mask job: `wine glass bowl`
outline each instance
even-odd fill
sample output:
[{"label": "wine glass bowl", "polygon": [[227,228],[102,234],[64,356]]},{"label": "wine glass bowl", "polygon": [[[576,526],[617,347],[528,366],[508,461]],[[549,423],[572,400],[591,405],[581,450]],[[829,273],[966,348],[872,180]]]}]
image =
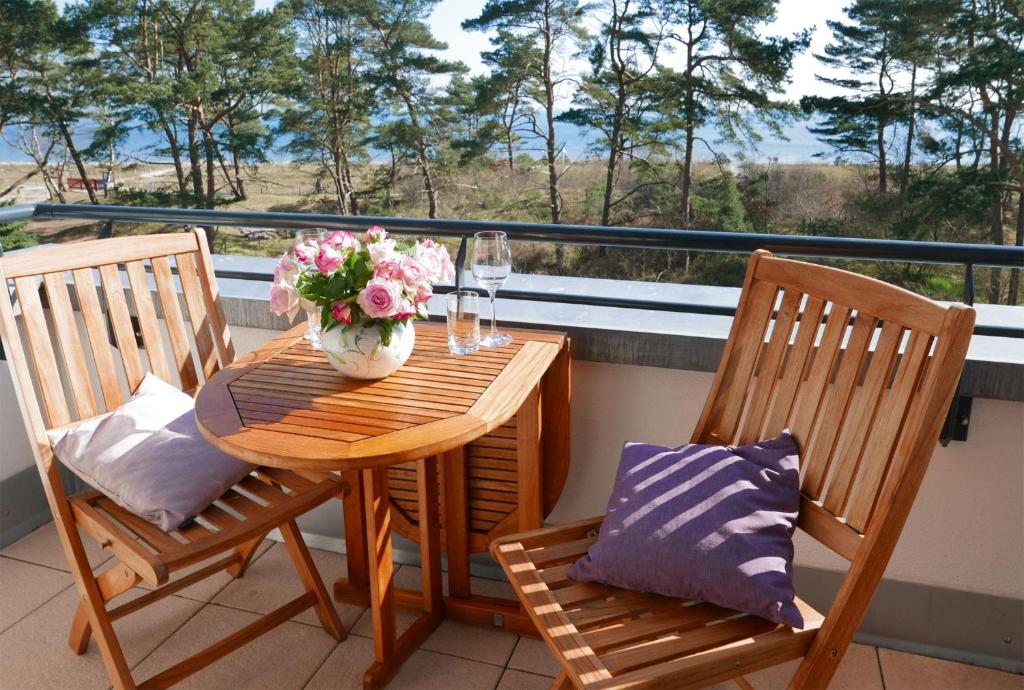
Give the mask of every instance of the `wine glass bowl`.
[{"label": "wine glass bowl", "polygon": [[511,251],[506,233],[498,231],[485,231],[474,234],[474,239],[471,265],[472,275],[479,285],[487,291],[491,303],[492,319],[489,333],[481,338],[480,345],[487,347],[500,347],[512,342],[512,335],[497,332],[496,323],[495,302],[496,292],[505,282],[511,273],[512,267]]}]

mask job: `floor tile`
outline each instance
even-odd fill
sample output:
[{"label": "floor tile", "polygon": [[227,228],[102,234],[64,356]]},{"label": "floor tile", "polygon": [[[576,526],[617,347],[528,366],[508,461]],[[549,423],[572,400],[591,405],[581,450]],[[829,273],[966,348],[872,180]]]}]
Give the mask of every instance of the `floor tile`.
[{"label": "floor tile", "polygon": [[[206,603],[211,601],[222,589],[236,579],[225,571],[221,571],[176,593],[177,596],[181,596]],[[174,574],[171,579],[172,582],[208,565],[214,561],[224,558],[227,554],[222,552],[212,559],[196,564]],[[252,561],[243,578],[247,578],[254,569],[259,567],[257,563],[260,557],[276,543],[270,540],[264,540],[257,549]],[[143,582],[137,585],[144,589],[152,589],[149,585]]]},{"label": "floor tile", "polygon": [[[91,643],[86,653],[80,656],[74,654],[67,645],[69,627],[79,600],[76,588],[69,588],[0,634],[0,689],[36,690],[108,688],[110,683],[95,642]],[[170,596],[118,621],[113,624],[130,667],[137,664],[195,613],[203,604],[187,599]],[[142,590],[134,590],[137,596]]]},{"label": "floor tile", "polygon": [[[282,690],[303,688],[338,643],[321,630],[291,622],[286,622],[181,682],[175,688],[205,690],[234,690],[242,687],[252,690]],[[134,670],[138,678],[146,678],[178,662],[257,619],[257,614],[215,605],[207,605]]]},{"label": "floor tile", "polygon": [[0,557],[0,631],[3,631],[74,583],[69,573],[24,562]]},{"label": "floor tile", "polygon": [[[493,580],[476,577],[471,577],[470,585],[472,593],[515,601],[516,598],[511,586],[507,581]],[[422,586],[421,568],[413,565],[402,565],[396,570],[395,581],[397,587],[420,590]],[[442,571],[442,581],[445,593],[447,593],[448,573]]]},{"label": "floor tile", "polygon": [[[366,609],[355,624],[350,630],[353,634],[368,638],[372,638],[374,634],[372,620],[372,613],[370,609]],[[410,609],[396,608],[396,634],[400,636],[411,626],[418,616],[415,611]]]},{"label": "floor tile", "polygon": [[508,664],[508,668],[551,677],[556,676],[560,670],[559,664],[542,640],[524,637],[519,640]]},{"label": "floor tile", "polygon": [[[387,690],[494,690],[503,671],[501,667],[450,656],[420,649],[410,656],[395,677],[387,686]],[[305,690],[356,690],[362,687],[362,675],[374,660],[372,642],[366,638],[351,637],[338,646],[307,686]]]},{"label": "floor tile", "polygon": [[[829,686],[830,690],[883,690],[883,684],[875,648],[867,645],[851,644]],[[798,659],[746,675],[747,680],[758,690],[782,690],[787,687],[800,663]],[[713,686],[714,690],[736,690],[737,686],[731,681]]]},{"label": "floor tile", "polygon": [[445,620],[420,647],[424,649],[434,651],[501,666],[505,666],[509,659],[516,644],[517,636],[513,633],[496,628],[472,625],[452,620]]},{"label": "floor tile", "polygon": [[365,670],[374,662],[373,641],[366,638],[351,635],[345,640],[338,644],[307,685],[305,690],[362,690],[362,681]]},{"label": "floor tile", "polygon": [[[233,581],[221,590],[213,599],[213,603],[259,613],[267,613],[303,593],[304,589],[284,543],[274,543],[246,573],[244,577]],[[310,553],[329,593],[336,578],[347,573],[344,557],[340,554],[311,548]],[[335,606],[346,629],[351,630],[364,611],[363,607],[336,603]],[[314,610],[308,609],[295,617],[295,621],[320,626]]]},{"label": "floor tile", "polygon": [[550,686],[553,680],[549,677],[528,673],[511,669],[506,669],[502,676],[496,690],[547,690]]},{"label": "floor tile", "polygon": [[[49,522],[0,551],[0,555],[15,559],[71,572],[53,522]],[[80,533],[85,551],[91,565],[95,568],[108,560],[112,554],[102,549],[97,542],[87,535]]]},{"label": "floor tile", "polygon": [[943,660],[886,649],[878,649],[886,690],[1020,690],[1024,689],[1024,676]]}]

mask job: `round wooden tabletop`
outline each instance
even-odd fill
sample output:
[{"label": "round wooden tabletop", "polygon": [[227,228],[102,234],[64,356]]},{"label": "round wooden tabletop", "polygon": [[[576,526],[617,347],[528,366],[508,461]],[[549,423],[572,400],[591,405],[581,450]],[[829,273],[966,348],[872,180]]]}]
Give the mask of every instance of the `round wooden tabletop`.
[{"label": "round wooden tabletop", "polygon": [[378,467],[416,460],[460,447],[504,425],[515,413],[566,344],[564,334],[516,330],[512,344],[457,358],[449,353],[444,324],[416,323],[416,346],[410,359],[398,372],[380,381],[361,381],[344,377],[302,338],[306,326],[297,326],[214,375],[201,389],[195,403],[199,428],[209,441],[224,452],[247,461],[287,469],[348,470]]}]

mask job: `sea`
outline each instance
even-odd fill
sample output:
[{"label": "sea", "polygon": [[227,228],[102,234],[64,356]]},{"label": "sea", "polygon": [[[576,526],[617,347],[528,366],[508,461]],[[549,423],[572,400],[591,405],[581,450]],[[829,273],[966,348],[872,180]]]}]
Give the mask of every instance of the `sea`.
[{"label": "sea", "polygon": [[[808,120],[797,120],[783,127],[784,138],[764,129],[760,133],[762,141],[752,145],[739,146],[721,141],[716,132],[708,128],[698,129],[698,136],[708,142],[708,146],[698,142],[694,159],[705,161],[715,160],[715,155],[725,154],[731,162],[747,161],[789,164],[827,161],[831,155],[829,147],[819,141],[806,129],[814,123]],[[117,159],[124,161],[169,162],[155,152],[163,145],[162,136],[142,126],[133,129],[116,150]],[[572,159],[582,159],[589,155],[602,156],[601,152],[593,150],[594,133],[567,123],[556,123],[559,141],[564,143],[564,153]],[[0,141],[0,163],[31,162],[31,158],[9,142],[18,134],[9,127]],[[290,162],[285,148],[288,139],[281,136],[265,154],[271,162]],[[86,123],[79,131],[75,141],[83,148],[89,143],[91,125]],[[385,157],[382,152],[373,152],[374,160],[384,161]]]}]

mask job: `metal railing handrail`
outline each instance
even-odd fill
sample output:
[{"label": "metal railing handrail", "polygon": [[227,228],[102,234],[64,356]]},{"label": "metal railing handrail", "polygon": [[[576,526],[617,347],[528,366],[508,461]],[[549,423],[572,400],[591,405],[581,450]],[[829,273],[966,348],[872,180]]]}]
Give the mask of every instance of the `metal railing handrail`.
[{"label": "metal railing handrail", "polygon": [[[482,230],[503,230],[514,240],[604,245],[618,247],[744,253],[764,248],[778,254],[814,257],[964,265],[971,286],[974,265],[1024,269],[1024,247],[988,245],[710,231],[538,224],[467,220],[448,220],[318,214],[55,204],[0,207],[0,222],[49,219],[88,220],[111,223],[120,222],[300,229],[323,228],[361,230],[380,223],[394,233],[456,237],[466,237]],[[550,301],[569,304],[727,316],[733,316],[735,309],[727,306],[672,302],[616,296],[552,293],[504,289],[501,294],[505,299]],[[975,335],[1024,338],[1024,328],[983,324],[975,327]],[[268,272],[220,268],[215,273],[221,278],[267,281]],[[451,290],[453,286],[437,286],[435,292],[442,294]]]},{"label": "metal railing handrail", "polygon": [[395,233],[463,237],[485,230],[503,230],[513,240],[600,245],[614,247],[744,253],[763,248],[782,255],[944,264],[1024,268],[1024,247],[973,244],[719,231],[543,224],[470,220],[454,220],[273,212],[53,204],[0,208],[0,223],[9,220],[70,219],[117,222],[257,227],[272,229],[302,229],[325,227],[336,229],[361,230],[379,223]]}]

